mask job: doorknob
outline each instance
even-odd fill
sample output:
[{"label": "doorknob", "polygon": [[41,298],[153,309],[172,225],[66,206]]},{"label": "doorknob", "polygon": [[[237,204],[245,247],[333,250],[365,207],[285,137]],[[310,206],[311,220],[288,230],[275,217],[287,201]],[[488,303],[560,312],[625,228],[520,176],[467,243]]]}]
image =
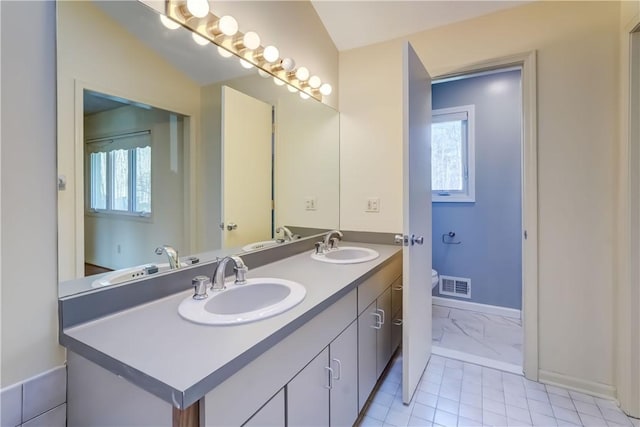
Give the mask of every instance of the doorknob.
[{"label": "doorknob", "polygon": [[230,231],[237,229],[237,224],[233,223],[228,223],[227,226],[227,230]]},{"label": "doorknob", "polygon": [[424,241],[424,237],[422,236],[417,236],[412,234],[411,237],[411,245],[417,244],[419,245],[423,245]]},{"label": "doorknob", "polygon": [[409,244],[409,237],[406,235],[396,234],[394,240],[396,244],[399,244],[404,246],[408,246]]}]

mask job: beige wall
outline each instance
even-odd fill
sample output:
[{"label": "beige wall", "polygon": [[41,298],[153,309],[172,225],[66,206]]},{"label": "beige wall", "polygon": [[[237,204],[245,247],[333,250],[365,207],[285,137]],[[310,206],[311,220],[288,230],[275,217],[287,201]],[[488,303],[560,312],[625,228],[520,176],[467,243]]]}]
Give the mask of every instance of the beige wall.
[{"label": "beige wall", "polygon": [[[57,342],[56,218],[55,131],[55,6],[53,2],[0,2],[1,18],[1,74],[2,78],[1,121],[1,252],[1,357],[0,387],[4,387],[48,370],[63,363],[65,354]],[[29,31],[24,31],[24,22],[30,22],[34,27]]]},{"label": "beige wall", "polygon": [[[543,376],[552,376],[574,386],[613,395],[614,262],[613,258],[615,206],[615,174],[618,138],[619,26],[620,5],[616,2],[536,2],[521,7],[413,35],[408,38],[433,76],[481,61],[536,49],[538,54],[539,300],[539,367]],[[340,53],[341,160],[341,228],[392,232],[401,231],[401,181],[402,177],[401,140],[401,40]],[[369,195],[381,198],[381,214],[364,214],[364,201]]]}]

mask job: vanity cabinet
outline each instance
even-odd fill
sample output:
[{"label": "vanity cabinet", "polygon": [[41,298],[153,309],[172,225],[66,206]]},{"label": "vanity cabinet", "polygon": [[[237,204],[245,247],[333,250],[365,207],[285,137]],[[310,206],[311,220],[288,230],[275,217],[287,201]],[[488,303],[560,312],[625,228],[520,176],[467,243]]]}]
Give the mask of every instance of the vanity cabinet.
[{"label": "vanity cabinet", "polygon": [[383,372],[399,343],[392,326],[392,309],[397,307],[397,296],[395,305],[392,290],[401,278],[401,258],[397,259],[391,265],[375,274],[358,287],[358,368],[359,378],[358,405],[359,411],[363,408],[377,381]]},{"label": "vanity cabinet", "polygon": [[327,347],[306,366],[287,386],[287,414],[288,424],[294,426],[316,426],[320,425],[343,426],[352,426],[358,415],[357,394],[358,385],[357,380],[357,324],[354,322],[344,331]]},{"label": "vanity cabinet", "polygon": [[403,295],[402,277],[399,277],[391,286],[392,307],[391,326],[391,345],[392,351],[400,345],[402,338],[402,293]]},{"label": "vanity cabinet", "polygon": [[244,424],[243,427],[280,427],[285,426],[285,392],[283,388],[260,409],[257,413],[253,415],[251,419]]}]

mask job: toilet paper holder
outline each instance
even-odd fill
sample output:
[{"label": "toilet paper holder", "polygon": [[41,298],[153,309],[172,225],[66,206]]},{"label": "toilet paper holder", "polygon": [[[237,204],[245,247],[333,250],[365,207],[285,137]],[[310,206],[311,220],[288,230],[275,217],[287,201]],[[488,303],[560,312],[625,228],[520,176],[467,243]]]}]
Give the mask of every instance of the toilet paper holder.
[{"label": "toilet paper holder", "polygon": [[[452,231],[450,231],[447,233],[442,234],[442,243],[445,244],[453,245],[457,245],[463,243],[460,241],[453,241],[456,235],[456,233]],[[448,241],[445,239],[449,239]]]}]

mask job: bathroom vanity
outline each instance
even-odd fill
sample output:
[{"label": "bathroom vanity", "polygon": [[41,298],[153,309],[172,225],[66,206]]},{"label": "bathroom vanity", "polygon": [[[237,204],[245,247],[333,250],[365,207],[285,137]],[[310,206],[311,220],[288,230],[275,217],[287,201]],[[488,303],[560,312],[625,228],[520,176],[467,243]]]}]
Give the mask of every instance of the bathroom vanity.
[{"label": "bathroom vanity", "polygon": [[[345,242],[345,246],[367,247],[380,253],[377,259],[355,264],[336,264],[320,262],[311,258],[310,243],[300,242],[298,252],[249,270],[248,277],[273,277],[299,282],[307,289],[303,302],[285,312],[263,320],[230,326],[201,325],[184,319],[178,315],[178,305],[193,294],[183,272],[162,276],[182,278],[185,290],[121,310],[92,317],[72,312],[82,305],[85,313],[92,311],[85,306],[101,300],[80,294],[61,302],[61,343],[68,348],[68,425],[191,425],[216,426],[353,425],[401,339],[402,265],[401,248],[396,246]],[[159,278],[146,280],[150,289]],[[74,298],[86,298],[86,303],[70,300]]]}]

